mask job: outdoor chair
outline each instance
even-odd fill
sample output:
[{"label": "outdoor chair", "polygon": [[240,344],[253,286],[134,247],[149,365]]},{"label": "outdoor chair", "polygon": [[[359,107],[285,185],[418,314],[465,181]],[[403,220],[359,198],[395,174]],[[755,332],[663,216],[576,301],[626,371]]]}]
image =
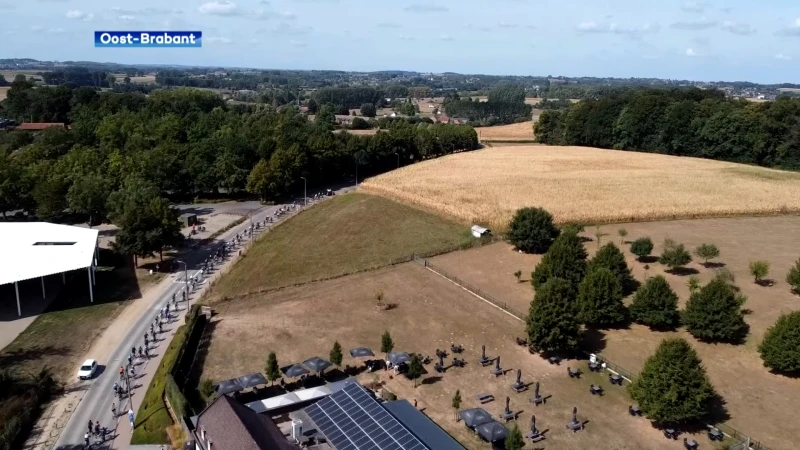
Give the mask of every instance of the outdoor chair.
[{"label": "outdoor chair", "polygon": [[602,396],[603,394],[603,388],[600,386],[592,384],[590,387],[590,393],[593,395],[597,395]]},{"label": "outdoor chair", "polygon": [[572,371],[570,367],[567,368],[568,376],[571,378],[580,378],[580,377],[582,373],[580,369],[578,369],[574,371]]},{"label": "outdoor chair", "polygon": [[540,433],[534,433],[529,431],[524,437],[527,438],[532,439],[530,440],[534,443],[544,440],[545,438],[544,434]]},{"label": "outdoor chair", "polygon": [[575,421],[577,422],[570,422],[566,427],[574,432],[577,432],[578,430],[582,430],[586,427],[580,422]]},{"label": "outdoor chair", "polygon": [[589,370],[593,372],[599,372],[602,370],[602,366],[600,362],[590,362],[588,365]]},{"label": "outdoor chair", "polygon": [[676,440],[678,437],[679,433],[677,430],[670,428],[666,428],[668,429],[664,429],[663,433],[666,438]]},{"label": "outdoor chair", "polygon": [[691,439],[688,439],[684,438],[683,442],[685,450],[695,450],[698,448],[698,444],[695,440]]},{"label": "outdoor chair", "polygon": [[609,374],[609,383],[617,385],[622,386],[623,382],[623,378],[619,375],[615,374]]},{"label": "outdoor chair", "polygon": [[724,435],[719,429],[715,428],[711,428],[708,432],[708,438],[712,441],[721,441],[724,439]]},{"label": "outdoor chair", "polygon": [[457,345],[451,344],[451,352],[455,354],[455,353],[459,353],[463,352],[463,348],[461,345]]},{"label": "outdoor chair", "polygon": [[554,356],[548,358],[548,362],[551,364],[556,365],[560,364],[561,358]]}]

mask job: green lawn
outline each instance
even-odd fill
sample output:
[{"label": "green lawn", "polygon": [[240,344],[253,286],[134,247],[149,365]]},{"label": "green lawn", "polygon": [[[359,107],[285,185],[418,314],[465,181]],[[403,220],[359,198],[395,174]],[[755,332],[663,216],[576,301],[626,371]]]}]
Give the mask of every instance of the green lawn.
[{"label": "green lawn", "polygon": [[300,213],[262,237],[239,263],[215,285],[208,303],[239,295],[322,279],[386,265],[392,261],[413,254],[423,254],[470,244],[474,241],[468,226],[448,221],[438,216],[381,197],[358,193],[348,193],[329,200]]}]

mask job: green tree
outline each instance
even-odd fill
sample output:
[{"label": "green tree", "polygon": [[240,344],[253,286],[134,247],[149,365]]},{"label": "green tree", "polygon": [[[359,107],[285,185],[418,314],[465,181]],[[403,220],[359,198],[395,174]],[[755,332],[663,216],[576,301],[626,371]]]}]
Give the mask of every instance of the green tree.
[{"label": "green tree", "polygon": [[131,82],[131,78],[129,76],[125,76],[123,80],[124,83],[126,84],[130,84]]},{"label": "green tree", "polygon": [[579,288],[577,300],[579,311],[578,317],[581,322],[589,326],[598,327],[621,324],[627,320],[627,310],[623,303],[622,289],[617,278],[609,269],[602,267],[589,272],[581,283]]},{"label": "green tree", "polygon": [[581,332],[580,323],[577,319],[577,307],[575,299],[575,290],[570,283],[562,279],[555,277],[540,285],[530,306],[527,328],[530,348],[537,352],[569,352],[576,349],[580,341]]},{"label": "green tree", "polygon": [[663,276],[659,275],[650,278],[637,290],[629,309],[632,317],[635,321],[655,329],[672,328],[677,326],[680,321],[680,315],[678,311],[678,297]]},{"label": "green tree", "polygon": [[758,348],[765,367],[782,373],[793,374],[800,374],[800,311],[796,311],[781,315],[775,324],[768,329]]},{"label": "green tree", "polygon": [[599,226],[596,226],[595,232],[594,234],[596,242],[597,247],[599,248],[603,237],[608,235],[608,233],[603,232]]},{"label": "green tree", "polygon": [[309,99],[307,104],[309,113],[314,114],[318,111],[319,106],[316,100],[312,98],[313,99]]},{"label": "green tree", "polygon": [[458,413],[462,402],[462,398],[460,392],[460,390],[457,390],[452,399],[452,403],[451,404],[454,409],[456,420],[458,417]]},{"label": "green tree", "polygon": [[390,334],[387,329],[381,338],[381,349],[380,351],[387,355],[388,359],[388,353],[392,352],[394,348],[394,343]]},{"label": "green tree", "polygon": [[757,260],[749,262],[749,267],[750,273],[754,278],[755,283],[761,283],[764,278],[769,274],[770,264],[768,261],[762,260]]},{"label": "green tree", "polygon": [[800,294],[800,259],[798,259],[788,272],[786,276],[786,281],[791,287],[793,292]]},{"label": "green tree", "polygon": [[504,442],[504,446],[505,450],[520,450],[524,447],[525,443],[521,432],[517,424],[514,424],[513,428],[509,432],[506,437]]},{"label": "green tree", "polygon": [[213,380],[207,378],[203,379],[200,385],[200,392],[203,397],[206,401],[212,399],[215,393],[215,389]]},{"label": "green tree", "polygon": [[275,352],[269,352],[265,368],[266,378],[272,383],[281,377],[280,370]]},{"label": "green tree", "polygon": [[178,219],[178,211],[170,205],[169,201],[161,197],[159,191],[152,183],[136,178],[129,178],[121,189],[111,194],[108,201],[108,215],[112,222],[120,228],[114,244],[115,248],[122,253],[134,256],[134,262],[138,267],[138,257],[152,256],[156,253],[163,254],[163,249],[168,246],[175,246],[182,242],[181,225]]},{"label": "green tree", "polygon": [[329,355],[330,360],[335,366],[340,367],[342,362],[343,358],[342,348],[340,344],[337,339],[334,343]]},{"label": "green tree", "polygon": [[370,103],[366,103],[361,105],[360,110],[361,115],[365,117],[371,117],[369,118],[375,117],[377,112],[374,104]]},{"label": "green tree", "polygon": [[507,234],[508,241],[518,249],[528,253],[544,253],[549,249],[555,239],[559,234],[559,230],[553,225],[553,218],[551,214],[542,208],[535,208],[525,207],[517,210],[509,225],[509,230]]},{"label": "green tree", "polygon": [[628,234],[627,230],[625,228],[621,228],[617,230],[620,237],[620,245],[624,245],[624,240],[625,238]]},{"label": "green tree", "polygon": [[646,361],[643,370],[628,388],[631,398],[638,403],[643,413],[651,420],[662,425],[680,424],[702,419],[709,413],[712,402],[716,395],[715,391],[696,352],[683,338],[664,339],[653,356]]},{"label": "green tree", "polygon": [[664,243],[664,249],[659,259],[660,263],[667,266],[671,272],[679,269],[689,263],[692,259],[691,255],[682,244],[678,244],[670,239],[666,239]]},{"label": "green tree", "polygon": [[701,286],[700,284],[700,280],[697,276],[693,275],[688,279],[687,285],[689,289],[690,294],[692,294],[699,290]]},{"label": "green tree", "polygon": [[109,85],[113,87],[113,86],[116,82],[116,78],[113,74],[109,74],[106,76],[106,80]]},{"label": "green tree", "polygon": [[698,257],[704,260],[704,265],[708,267],[709,260],[713,259],[718,257],[720,253],[718,248],[713,244],[706,244],[704,243],[696,248],[695,253]]},{"label": "green tree", "polygon": [[75,181],[67,193],[67,198],[70,209],[74,211],[88,216],[88,224],[90,228],[95,223],[101,222],[105,217],[107,204],[110,193],[110,187],[108,182],[103,176],[94,174],[89,174]]},{"label": "green tree", "polygon": [[531,274],[531,282],[536,290],[550,278],[560,278],[568,282],[577,293],[578,286],[586,273],[587,261],[587,254],[579,237],[572,233],[561,233]]},{"label": "green tree", "polygon": [[686,304],[682,320],[688,331],[696,338],[707,341],[716,341],[737,342],[742,340],[748,332],[748,326],[744,320],[741,308],[745,298],[737,295],[733,288],[721,278],[715,278],[696,293],[692,294]]},{"label": "green tree", "polygon": [[422,364],[417,354],[414,354],[411,359],[408,365],[408,375],[414,382],[414,387],[416,387],[416,379],[421,375],[422,371]]},{"label": "green tree", "polygon": [[614,243],[609,242],[597,251],[595,255],[588,264],[587,273],[600,268],[606,268],[610,270],[617,279],[624,293],[633,286],[634,282],[630,269],[627,265],[624,255]]},{"label": "green tree", "polygon": [[631,243],[630,250],[637,258],[639,260],[650,255],[653,249],[653,244],[652,240],[648,237],[643,237],[635,240]]}]

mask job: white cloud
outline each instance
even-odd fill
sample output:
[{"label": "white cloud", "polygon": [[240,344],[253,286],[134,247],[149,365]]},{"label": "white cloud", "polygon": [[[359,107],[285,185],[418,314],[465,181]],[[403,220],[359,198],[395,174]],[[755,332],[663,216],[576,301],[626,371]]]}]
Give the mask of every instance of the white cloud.
[{"label": "white cloud", "polygon": [[724,30],[734,34],[741,35],[751,35],[756,33],[756,30],[748,24],[734,22],[732,21],[725,21],[721,27]]},{"label": "white cloud", "polygon": [[185,11],[178,9],[171,9],[153,8],[149,7],[140,9],[129,9],[117,7],[112,7],[111,10],[113,12],[120,15],[141,16],[153,16],[175,14],[183,14]]},{"label": "white cloud", "polygon": [[494,31],[492,28],[480,25],[467,24],[466,27],[469,30],[473,31],[486,32],[490,32]]},{"label": "white cloud", "polygon": [[695,1],[690,0],[690,1],[685,2],[681,9],[686,12],[697,13],[703,13],[708,6],[708,2],[700,0],[701,1],[693,0]]},{"label": "white cloud", "polygon": [[685,51],[686,56],[693,57],[701,56],[701,54],[691,48],[687,48],[686,53]]},{"label": "white cloud", "polygon": [[627,36],[634,39],[639,39],[644,35],[658,32],[661,27],[657,24],[653,24],[647,23],[641,26],[637,26],[633,27],[621,25],[614,23],[603,24],[592,21],[581,22],[577,27],[577,31],[581,33],[590,34],[594,33],[599,34],[614,34]]},{"label": "white cloud", "polygon": [[215,0],[203,4],[198,9],[199,12],[205,14],[225,16],[230,16],[239,15],[240,12],[236,4],[227,0],[221,1]]},{"label": "white cloud", "polygon": [[285,11],[281,13],[281,17],[286,20],[292,20],[296,19],[296,15],[294,13],[286,11]]},{"label": "white cloud", "polygon": [[47,33],[52,34],[62,34],[66,32],[67,31],[63,28],[51,28],[47,30]]},{"label": "white cloud", "polygon": [[534,30],[538,28],[534,25],[526,25],[525,28],[532,30]]},{"label": "white cloud", "polygon": [[787,36],[800,36],[800,18],[797,18],[791,26],[783,28],[784,29],[779,30],[777,34]]},{"label": "white cloud", "polygon": [[792,60],[792,57],[787,55],[781,54],[780,53],[775,55],[774,54],[774,58],[780,60]]},{"label": "white cloud", "polygon": [[680,21],[672,24],[671,27],[675,29],[688,30],[701,30],[713,28],[719,25],[717,21],[712,20],[702,17],[701,19],[692,21]]},{"label": "white cloud", "polygon": [[131,15],[124,14],[117,17],[118,20],[128,23],[137,22],[137,18],[136,17]]},{"label": "white cloud", "polygon": [[89,21],[93,20],[94,16],[93,14],[84,12],[79,10],[70,10],[66,13],[66,17],[70,19],[80,20],[85,21]]},{"label": "white cloud", "polygon": [[453,37],[449,35],[445,34],[441,34],[440,36],[440,40],[445,41],[452,41],[453,39]]},{"label": "white cloud", "polygon": [[44,30],[44,27],[40,25],[34,25],[29,28],[33,31],[36,32],[38,32]]},{"label": "white cloud", "polygon": [[16,5],[15,5],[12,3],[4,2],[0,2],[0,10],[4,9],[8,9],[8,10],[12,9],[16,9]]},{"label": "white cloud", "polygon": [[397,23],[393,22],[383,22],[376,25],[380,28],[387,28],[396,29],[401,28],[401,25]]},{"label": "white cloud", "polygon": [[408,12],[417,13],[428,13],[447,12],[450,10],[446,7],[437,5],[429,4],[413,4],[404,8],[404,11]]},{"label": "white cloud", "polygon": [[690,39],[691,42],[700,45],[708,45],[710,41],[708,37],[704,37],[698,36],[700,37],[694,37]]}]

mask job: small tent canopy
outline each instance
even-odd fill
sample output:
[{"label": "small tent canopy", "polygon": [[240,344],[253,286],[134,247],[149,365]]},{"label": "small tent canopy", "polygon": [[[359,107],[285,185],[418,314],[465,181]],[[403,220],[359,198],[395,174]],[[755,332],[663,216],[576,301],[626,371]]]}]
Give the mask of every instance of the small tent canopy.
[{"label": "small tent canopy", "polygon": [[243,376],[242,376],[237,379],[241,385],[245,388],[253,387],[254,386],[268,384],[268,380],[260,373],[255,373]]},{"label": "small tent canopy", "polygon": [[473,225],[471,228],[471,232],[474,237],[477,238],[483,237],[483,236],[491,234],[491,230],[485,228],[478,225]]},{"label": "small tent canopy", "polygon": [[508,430],[505,426],[494,420],[493,420],[477,427],[477,431],[480,436],[484,439],[489,442],[496,442],[504,440],[508,434]]},{"label": "small tent canopy", "polygon": [[460,412],[459,415],[464,422],[467,427],[474,428],[488,422],[493,421],[492,417],[487,411],[482,408],[472,408]]},{"label": "small tent canopy", "polygon": [[332,366],[332,363],[319,357],[313,357],[308,359],[302,363],[305,367],[314,372],[320,373],[324,371],[328,367]]},{"label": "small tent canopy", "polygon": [[238,379],[229,379],[221,382],[217,384],[215,390],[218,395],[222,395],[240,391],[245,388]]},{"label": "small tent canopy", "polygon": [[295,378],[309,373],[309,370],[299,364],[293,364],[295,365],[288,366],[281,369],[281,370],[287,377],[291,378]]},{"label": "small tent canopy", "polygon": [[371,349],[364,347],[358,347],[350,350],[350,355],[353,357],[374,357],[374,354]]},{"label": "small tent canopy", "polygon": [[393,365],[398,365],[404,363],[408,363],[411,359],[408,353],[404,352],[393,352],[388,354],[388,361]]}]

